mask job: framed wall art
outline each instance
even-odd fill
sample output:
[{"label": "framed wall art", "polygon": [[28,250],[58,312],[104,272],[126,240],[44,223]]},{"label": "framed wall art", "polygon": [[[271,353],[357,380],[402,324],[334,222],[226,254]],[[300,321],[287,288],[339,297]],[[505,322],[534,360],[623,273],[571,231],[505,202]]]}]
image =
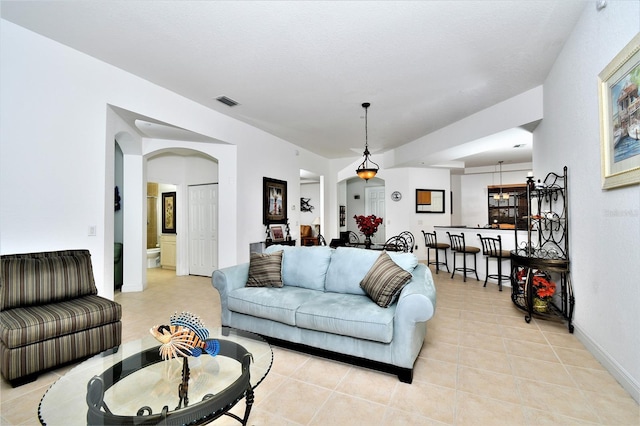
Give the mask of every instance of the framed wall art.
[{"label": "framed wall art", "polygon": [[263,177],[263,224],[267,225],[272,224],[285,224],[287,221],[287,182],[285,181]]},{"label": "framed wall art", "polygon": [[416,213],[444,213],[445,209],[445,190],[423,189],[416,189]]},{"label": "framed wall art", "polygon": [[162,194],[162,203],[163,207],[162,214],[162,233],[175,234],[176,232],[176,192],[166,192]]},{"label": "framed wall art", "polygon": [[638,91],[640,84],[640,34],[637,34],[631,41],[604,69],[598,76],[601,139],[602,189],[610,189],[640,183],[640,99]]}]

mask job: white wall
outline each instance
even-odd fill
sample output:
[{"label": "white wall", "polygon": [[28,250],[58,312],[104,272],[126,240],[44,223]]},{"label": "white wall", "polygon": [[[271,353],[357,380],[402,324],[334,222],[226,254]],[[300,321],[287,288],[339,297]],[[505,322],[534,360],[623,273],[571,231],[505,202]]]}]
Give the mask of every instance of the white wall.
[{"label": "white wall", "polygon": [[597,76],[615,56],[640,30],[640,2],[610,1],[601,12],[594,7],[587,7],[544,84],[544,120],[534,132],[534,174],[541,177],[550,171],[561,173],[563,166],[568,165],[571,268],[576,304],[574,321],[577,335],[630,392],[638,402],[640,393],[640,288],[637,269],[640,264],[640,186],[635,186],[605,191],[601,189],[599,119]]},{"label": "white wall", "polygon": [[[321,174],[329,168],[328,160],[309,154],[290,143],[223,115],[109,65],[6,21],[0,22],[0,87],[2,94],[0,111],[2,150],[0,161],[0,185],[3,189],[3,202],[0,208],[0,252],[10,253],[85,247],[91,251],[96,283],[101,295],[112,298],[114,213],[113,206],[115,131],[121,123],[107,122],[107,112],[111,105],[225,142],[214,148],[222,153],[211,155],[219,160],[219,182],[221,233],[220,240],[225,242],[225,250],[220,251],[220,267],[248,260],[250,243],[265,238],[262,223],[262,177],[266,176],[289,181],[289,200],[299,200],[299,169],[304,168]],[[193,149],[193,143],[166,142],[125,157],[141,156],[154,150],[176,146]],[[143,192],[135,188],[133,199],[143,206]],[[88,236],[88,227],[97,225],[97,236]],[[138,273],[143,273],[142,248]]]},{"label": "white wall", "polygon": [[[420,259],[426,259],[426,251],[424,245],[424,239],[421,230],[432,232],[434,226],[444,226],[451,225],[451,217],[450,194],[451,189],[450,180],[450,173],[448,169],[428,168],[394,168],[383,171],[386,184],[386,192],[387,200],[386,204],[387,216],[392,222],[387,222],[387,237],[397,235],[403,231],[409,231],[414,235],[418,250],[413,252]],[[445,213],[415,213],[416,198],[415,193],[417,189],[425,189],[444,190]],[[390,194],[395,191],[400,191],[403,199],[397,202],[390,200]]]},{"label": "white wall", "polygon": [[[488,185],[500,185],[500,174],[497,172],[489,173],[475,173],[462,175],[460,178],[461,186],[461,199],[459,216],[460,222],[453,225],[461,225],[473,227],[488,225]],[[532,169],[512,171],[502,173],[502,184],[525,184],[528,172]]]}]

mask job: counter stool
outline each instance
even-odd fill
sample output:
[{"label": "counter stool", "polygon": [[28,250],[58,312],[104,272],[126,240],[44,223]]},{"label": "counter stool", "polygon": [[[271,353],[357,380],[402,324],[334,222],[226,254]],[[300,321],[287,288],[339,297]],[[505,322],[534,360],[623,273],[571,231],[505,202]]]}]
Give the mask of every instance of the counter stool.
[{"label": "counter stool", "polygon": [[[502,291],[502,279],[510,280],[510,275],[502,275],[502,259],[510,259],[510,252],[508,251],[502,250],[501,237],[499,234],[497,238],[487,237],[483,237],[479,234],[477,234],[481,241],[483,254],[486,260],[486,277],[484,283],[484,287],[486,287],[488,278],[497,279],[498,282],[499,291]],[[497,274],[489,274],[489,259],[497,259]]]},{"label": "counter stool", "polygon": [[[477,247],[465,245],[465,239],[464,234],[457,235],[455,234],[450,234],[447,230],[447,234],[449,237],[450,243],[454,258],[453,265],[453,270],[451,278],[453,279],[455,272],[459,271],[463,272],[463,281],[466,282],[467,272],[473,272],[475,275],[477,280],[479,281],[476,269],[477,267],[477,261],[476,256],[481,250]],[[456,254],[462,254],[463,260],[463,268],[456,268]],[[468,254],[472,254],[474,261],[474,268],[468,268],[466,262],[466,258]]]},{"label": "counter stool", "polygon": [[[432,264],[436,266],[436,274],[438,274],[440,265],[444,265],[449,273],[450,272],[447,261],[447,249],[450,248],[450,245],[445,243],[437,243],[437,236],[435,231],[432,233],[428,233],[423,230],[422,232],[424,236],[425,241],[425,245],[427,249],[427,264],[430,265]],[[430,249],[435,249],[435,262],[430,261]],[[444,263],[439,261],[439,250],[442,250],[444,253],[445,259]]]}]

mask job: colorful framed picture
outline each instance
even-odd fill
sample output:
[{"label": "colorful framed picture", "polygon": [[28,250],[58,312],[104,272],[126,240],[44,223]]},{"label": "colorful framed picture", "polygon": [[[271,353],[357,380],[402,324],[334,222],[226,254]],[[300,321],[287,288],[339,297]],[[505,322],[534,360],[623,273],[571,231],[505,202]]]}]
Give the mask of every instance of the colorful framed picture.
[{"label": "colorful framed picture", "polygon": [[162,194],[162,203],[163,207],[162,214],[162,233],[175,234],[176,232],[176,192],[167,192]]},{"label": "colorful framed picture", "polygon": [[637,34],[631,41],[605,68],[598,76],[600,113],[602,178],[602,189],[610,189],[640,183],[640,99],[638,91],[640,84],[640,34]]},{"label": "colorful framed picture", "polygon": [[271,239],[275,242],[277,242],[284,241],[285,237],[284,234],[284,230],[282,225],[271,225],[270,227],[271,235]]},{"label": "colorful framed picture", "polygon": [[416,189],[416,200],[415,213],[445,213],[445,190],[423,189]]},{"label": "colorful framed picture", "polygon": [[287,221],[287,182],[285,181],[263,177],[263,224],[267,225],[272,224],[285,224]]}]

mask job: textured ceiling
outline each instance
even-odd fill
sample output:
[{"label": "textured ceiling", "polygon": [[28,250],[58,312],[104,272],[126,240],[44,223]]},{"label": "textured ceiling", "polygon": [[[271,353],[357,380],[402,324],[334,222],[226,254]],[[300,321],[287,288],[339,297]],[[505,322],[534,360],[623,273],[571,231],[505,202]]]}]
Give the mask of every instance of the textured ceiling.
[{"label": "textured ceiling", "polygon": [[[92,1],[1,1],[1,17],[137,75],[213,109],[243,121],[328,158],[354,157],[364,146],[363,102],[369,102],[369,148],[377,152],[397,147],[479,111],[542,84],[587,2],[570,0],[482,1],[292,1],[282,2],[260,1]],[[232,109],[214,100],[223,94],[240,103]],[[466,165],[498,162],[492,153],[488,159],[466,158]],[[504,163],[523,161],[518,157]]]}]

